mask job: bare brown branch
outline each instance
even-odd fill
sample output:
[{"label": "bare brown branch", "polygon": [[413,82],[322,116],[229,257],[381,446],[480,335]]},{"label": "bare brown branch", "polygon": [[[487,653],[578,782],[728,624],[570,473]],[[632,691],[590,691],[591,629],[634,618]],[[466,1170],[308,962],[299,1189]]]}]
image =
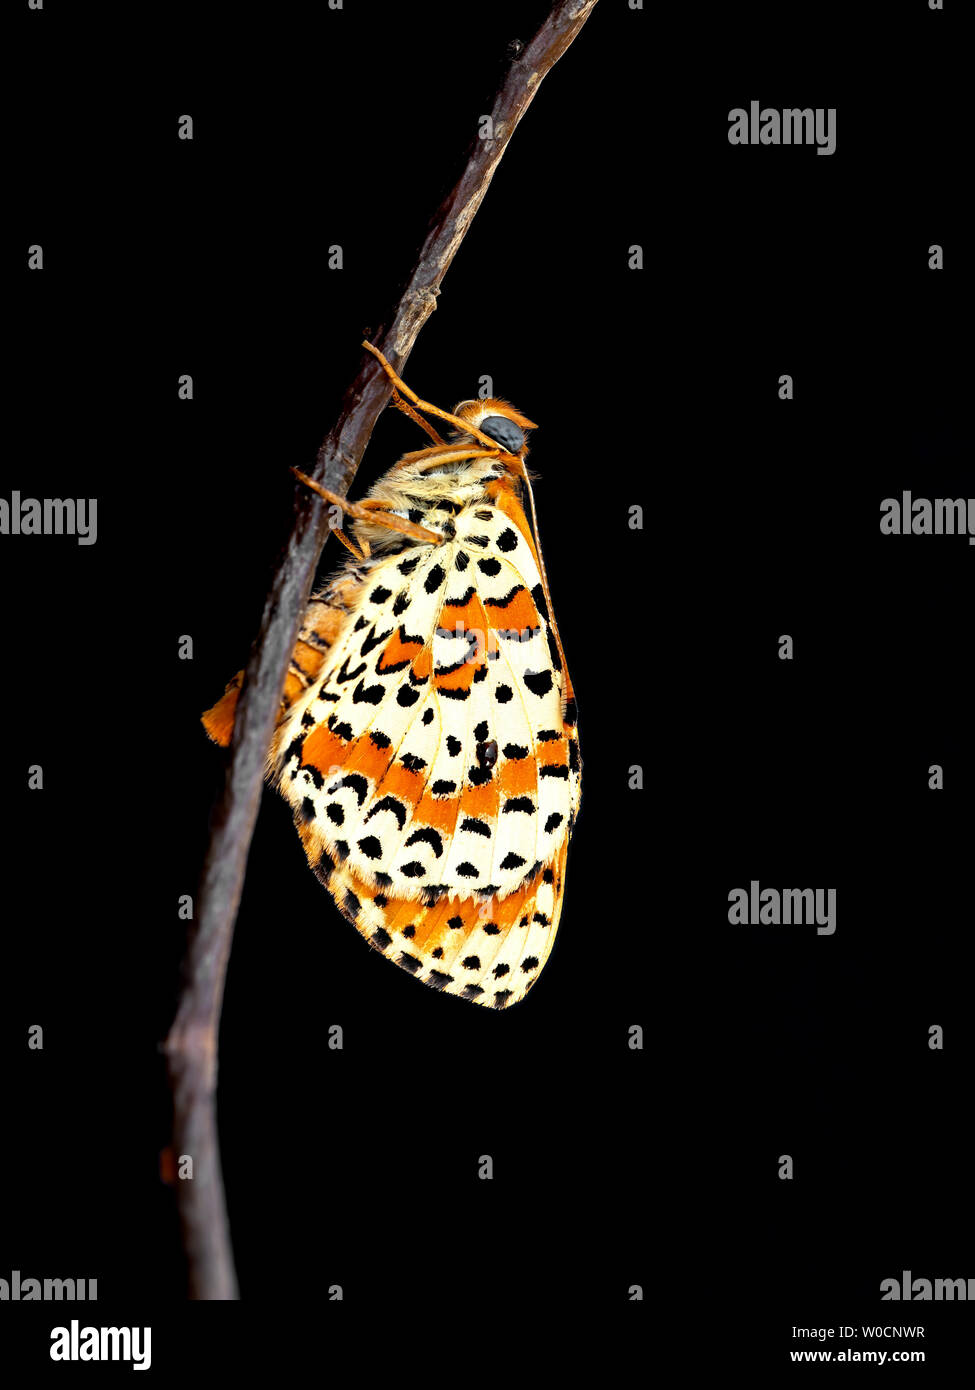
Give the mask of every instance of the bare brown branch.
[{"label": "bare brown branch", "polygon": [[[194,1177],[175,1183],[193,1299],[235,1299],[238,1295],[219,1159],[215,1109],[218,1027],[227,965],[247,859],[262,789],[264,765],[287,668],[328,531],[328,507],[304,486],[296,491],[296,522],[271,587],[237,707],[234,737],[223,792],[215,809],[176,1018],[165,1043],[174,1104],[173,1154],[193,1157]],[[511,137],[544,78],[574,40],[598,0],[560,0],[533,39],[511,62],[492,109],[493,140],[474,139],[461,179],[435,213],[411,275],[385,329],[378,334],[376,344],[399,372],[434,306],[444,276],[472,222]],[[390,382],[374,358],[365,353],[361,369],[345,394],[339,417],[318,452],[313,478],[328,491],[346,495],[374,426],[391,393]]]}]

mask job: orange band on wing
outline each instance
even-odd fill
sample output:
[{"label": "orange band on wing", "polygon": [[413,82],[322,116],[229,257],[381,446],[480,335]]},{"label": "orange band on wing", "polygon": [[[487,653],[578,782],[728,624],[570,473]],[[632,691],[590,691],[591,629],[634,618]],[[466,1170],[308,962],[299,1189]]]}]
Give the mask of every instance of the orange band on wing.
[{"label": "orange band on wing", "polygon": [[377,783],[382,780],[389,767],[392,757],[388,748],[379,748],[366,733],[353,743],[351,753],[344,764],[346,772],[359,772]]},{"label": "orange band on wing", "polygon": [[537,756],[539,765],[546,766],[568,766],[568,745],[566,739],[560,739],[538,745]]},{"label": "orange band on wing", "polygon": [[522,631],[540,627],[541,619],[537,609],[526,588],[521,588],[506,606],[499,607],[487,602],[485,606],[491,626],[495,628]]},{"label": "orange band on wing", "polygon": [[464,788],[460,800],[460,809],[466,815],[477,818],[495,816],[498,810],[499,794],[495,778],[479,786],[468,785]]},{"label": "orange band on wing", "polygon": [[412,771],[401,763],[396,763],[388,769],[378,789],[380,794],[396,796],[414,808],[419,802],[424,788],[425,778],[422,772]]},{"label": "orange band on wing", "polygon": [[419,639],[407,638],[406,642],[401,637],[402,627],[392,634],[387,643],[377,667],[377,673],[382,674],[389,670],[410,661],[423,651],[423,642]]},{"label": "orange band on wing", "polygon": [[455,797],[439,799],[425,793],[413,812],[413,821],[432,827],[442,834],[452,834],[455,828],[461,802]]},{"label": "orange band on wing", "polygon": [[499,774],[500,788],[506,797],[534,793],[537,789],[536,765],[531,757],[509,760],[502,763]]},{"label": "orange band on wing", "polygon": [[444,603],[441,608],[439,622],[441,628],[452,633],[456,631],[459,623],[464,631],[484,632],[488,626],[488,622],[484,607],[474,592],[464,604]]},{"label": "orange band on wing", "polygon": [[439,691],[468,691],[472,688],[475,672],[483,662],[475,659],[466,662],[457,669],[446,673],[435,673],[434,680],[434,688]]},{"label": "orange band on wing", "polygon": [[313,729],[306,738],[302,746],[301,766],[313,766],[325,776],[334,767],[344,763],[351,745],[344,739],[336,735],[323,722]]}]

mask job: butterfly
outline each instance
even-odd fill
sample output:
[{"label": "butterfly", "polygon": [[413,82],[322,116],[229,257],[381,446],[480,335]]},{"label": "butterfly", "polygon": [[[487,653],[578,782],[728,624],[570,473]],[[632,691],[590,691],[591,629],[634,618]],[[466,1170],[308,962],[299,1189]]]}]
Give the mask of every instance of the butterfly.
[{"label": "butterfly", "polygon": [[[450,414],[415,396],[374,346],[365,343],[392,380],[394,404],[422,426],[434,445],[400,457],[362,502],[350,503],[294,469],[299,478],[333,505],[332,530],[352,554],[341,570],[310,602],[290,664],[267,773],[289,804],[309,863],[343,913],[373,948],[432,988],[501,1010],[519,1001],[534,985],[551,951],[562,909],[568,846],[580,805],[581,775],[576,706],[538,545],[534,503],[525,461],[532,422],[500,397],[460,402]],[[229,745],[241,672],[202,721],[214,742]],[[454,427],[448,441],[418,411]]]}]

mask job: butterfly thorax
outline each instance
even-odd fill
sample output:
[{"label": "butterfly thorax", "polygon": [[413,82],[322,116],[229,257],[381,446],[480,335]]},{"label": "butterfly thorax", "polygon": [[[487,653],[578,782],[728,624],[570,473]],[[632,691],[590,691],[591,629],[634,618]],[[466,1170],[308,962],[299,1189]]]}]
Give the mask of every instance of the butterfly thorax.
[{"label": "butterfly thorax", "polygon": [[[467,508],[489,502],[497,492],[499,484],[517,496],[519,483],[498,459],[484,458],[442,463],[432,470],[425,466],[425,460],[419,456],[416,461],[407,463],[383,476],[369,493],[369,499],[382,503],[397,515],[421,525],[448,540],[453,538],[456,530],[454,519]],[[355,534],[360,543],[365,540],[374,554],[402,548],[404,537],[381,526],[361,521],[355,524]]]}]

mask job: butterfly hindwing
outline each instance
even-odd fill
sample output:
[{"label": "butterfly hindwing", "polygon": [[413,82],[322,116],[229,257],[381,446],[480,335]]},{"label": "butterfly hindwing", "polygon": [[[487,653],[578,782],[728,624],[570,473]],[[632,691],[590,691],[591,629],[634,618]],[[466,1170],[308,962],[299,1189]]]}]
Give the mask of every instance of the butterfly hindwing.
[{"label": "butterfly hindwing", "polygon": [[578,779],[570,776],[570,737],[561,715],[562,668],[548,626],[539,570],[526,530],[496,505],[480,505],[460,511],[452,537],[441,545],[417,545],[368,565],[318,681],[295,702],[280,733],[276,761],[280,790],[292,804],[306,853],[342,909],[376,948],[432,986],[501,1008],[523,996],[547,957],[558,921],[567,838],[578,797]]}]

